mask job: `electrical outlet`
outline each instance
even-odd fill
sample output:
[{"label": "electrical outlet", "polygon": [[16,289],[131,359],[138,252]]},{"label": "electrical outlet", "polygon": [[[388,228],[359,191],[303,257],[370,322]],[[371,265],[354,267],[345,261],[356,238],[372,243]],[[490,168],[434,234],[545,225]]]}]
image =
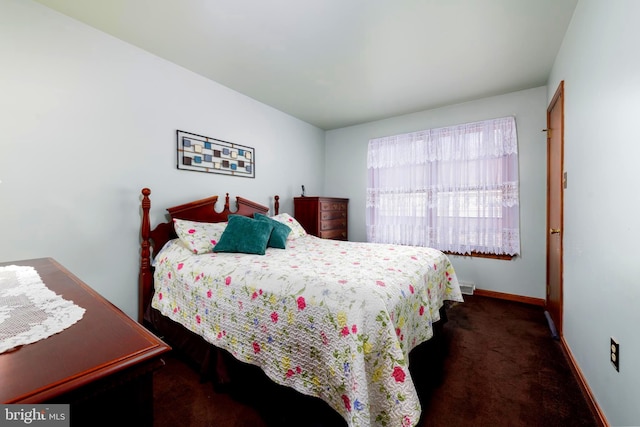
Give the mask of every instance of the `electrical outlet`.
[{"label": "electrical outlet", "polygon": [[611,362],[616,370],[617,371],[619,372],[620,348],[619,343],[612,337],[611,336],[610,343],[610,358]]}]

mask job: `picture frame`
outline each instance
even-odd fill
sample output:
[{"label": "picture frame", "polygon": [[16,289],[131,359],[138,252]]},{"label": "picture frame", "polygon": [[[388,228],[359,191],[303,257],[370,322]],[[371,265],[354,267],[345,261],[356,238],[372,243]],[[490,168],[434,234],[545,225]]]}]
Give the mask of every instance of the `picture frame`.
[{"label": "picture frame", "polygon": [[250,178],[255,178],[255,149],[247,146],[188,132],[177,130],[176,134],[177,144],[177,169]]}]

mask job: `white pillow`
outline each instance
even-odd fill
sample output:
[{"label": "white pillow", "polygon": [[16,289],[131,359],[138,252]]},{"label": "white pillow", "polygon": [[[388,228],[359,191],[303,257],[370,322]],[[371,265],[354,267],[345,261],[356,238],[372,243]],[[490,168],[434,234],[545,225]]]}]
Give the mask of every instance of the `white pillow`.
[{"label": "white pillow", "polygon": [[291,228],[291,233],[288,234],[287,240],[292,240],[306,235],[307,233],[299,222],[293,217],[286,213],[282,213],[271,217],[273,219],[287,225]]},{"label": "white pillow", "polygon": [[213,248],[220,239],[227,225],[227,222],[211,223],[200,222],[178,219],[174,219],[174,228],[178,237],[186,247],[194,253],[199,254],[211,252]]}]

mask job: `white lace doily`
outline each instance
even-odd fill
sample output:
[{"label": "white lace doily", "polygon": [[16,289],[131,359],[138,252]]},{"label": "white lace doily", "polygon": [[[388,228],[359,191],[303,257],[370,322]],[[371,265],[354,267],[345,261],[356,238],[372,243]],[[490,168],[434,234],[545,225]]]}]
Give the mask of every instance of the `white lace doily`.
[{"label": "white lace doily", "polygon": [[34,267],[10,265],[0,268],[0,353],[41,340],[64,330],[77,322],[83,317],[85,309],[78,306],[71,301],[67,301],[46,287]]}]

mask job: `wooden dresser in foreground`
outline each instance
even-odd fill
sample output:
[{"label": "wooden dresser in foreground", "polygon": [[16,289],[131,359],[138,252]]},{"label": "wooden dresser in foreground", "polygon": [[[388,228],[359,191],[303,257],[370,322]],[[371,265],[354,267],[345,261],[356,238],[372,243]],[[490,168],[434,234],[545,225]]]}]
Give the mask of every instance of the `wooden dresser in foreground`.
[{"label": "wooden dresser in foreground", "polygon": [[349,199],[328,197],[294,197],[294,216],[299,223],[303,226],[308,233],[322,238],[340,240],[348,240],[348,205]]},{"label": "wooden dresser in foreground", "polygon": [[160,357],[171,348],[116,307],[51,258],[38,259],[0,263],[0,266],[15,265],[34,267],[45,285],[52,291],[86,310],[81,320],[61,332],[40,341],[0,354],[0,402],[7,404],[28,404],[53,403],[70,404],[71,426],[113,426],[118,425],[153,426],[153,372],[164,364]]}]

